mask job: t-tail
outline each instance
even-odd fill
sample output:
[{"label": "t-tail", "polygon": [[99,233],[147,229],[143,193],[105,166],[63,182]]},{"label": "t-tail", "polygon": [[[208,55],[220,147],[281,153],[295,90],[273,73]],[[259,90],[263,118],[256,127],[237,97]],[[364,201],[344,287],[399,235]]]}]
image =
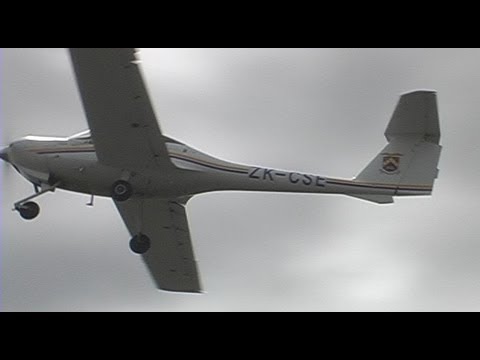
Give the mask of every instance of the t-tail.
[{"label": "t-tail", "polygon": [[[430,196],[433,190],[434,182],[438,175],[438,164],[442,147],[439,145],[440,139],[440,131],[436,92],[432,91],[416,91],[402,95],[385,133],[387,139],[389,143],[359,175],[352,181],[359,187],[365,186],[366,194],[354,194],[350,196],[377,203],[384,204],[393,203],[393,196]],[[393,195],[373,195],[367,193],[372,186],[395,189]]]}]

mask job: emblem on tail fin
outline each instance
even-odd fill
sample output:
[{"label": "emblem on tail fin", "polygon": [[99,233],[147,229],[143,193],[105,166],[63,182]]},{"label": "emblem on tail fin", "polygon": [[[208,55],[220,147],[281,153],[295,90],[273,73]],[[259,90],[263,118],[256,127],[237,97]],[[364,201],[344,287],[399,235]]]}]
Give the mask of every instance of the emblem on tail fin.
[{"label": "emblem on tail fin", "polygon": [[382,170],[388,174],[393,174],[398,172],[400,167],[401,158],[401,154],[384,154],[383,161],[383,165]]}]

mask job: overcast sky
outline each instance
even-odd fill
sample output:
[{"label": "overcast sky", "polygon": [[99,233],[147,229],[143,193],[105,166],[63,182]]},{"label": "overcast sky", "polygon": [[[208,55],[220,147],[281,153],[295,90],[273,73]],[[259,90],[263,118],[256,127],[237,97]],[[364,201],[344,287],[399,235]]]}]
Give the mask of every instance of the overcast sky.
[{"label": "overcast sky", "polygon": [[[14,202],[33,193],[29,183],[1,163],[1,309],[5,311],[225,311],[455,311],[480,310],[480,237],[479,210],[480,176],[478,135],[480,131],[479,91],[480,85],[480,49],[142,49],[143,70],[163,132],[206,152],[229,161],[347,178],[355,176],[385,144],[383,133],[401,93],[416,89],[437,89],[444,149],[440,162],[440,175],[432,198],[398,199],[395,205],[385,207],[342,196],[268,194],[254,193],[214,193],[193,198],[188,207],[191,232],[206,295],[196,296],[157,292],[141,259],[129,252],[129,235],[110,199],[97,199],[95,208],[86,208],[87,196],[58,191],[38,199],[43,211],[37,220],[27,223],[10,210]],[[66,49],[0,49],[1,83],[1,143],[6,144],[27,134],[67,136],[87,127]]]}]

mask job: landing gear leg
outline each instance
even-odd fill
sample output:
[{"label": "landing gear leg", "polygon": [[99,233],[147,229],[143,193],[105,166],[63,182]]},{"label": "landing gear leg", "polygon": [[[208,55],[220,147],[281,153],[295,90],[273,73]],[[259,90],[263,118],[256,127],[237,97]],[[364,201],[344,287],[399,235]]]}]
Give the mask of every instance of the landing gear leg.
[{"label": "landing gear leg", "polygon": [[36,185],[35,188],[35,194],[30,196],[15,203],[13,211],[18,211],[21,217],[26,220],[33,220],[38,216],[40,212],[40,208],[38,204],[30,201],[48,192],[54,192],[59,184],[59,182],[51,186],[50,185],[45,187],[40,191]]}]

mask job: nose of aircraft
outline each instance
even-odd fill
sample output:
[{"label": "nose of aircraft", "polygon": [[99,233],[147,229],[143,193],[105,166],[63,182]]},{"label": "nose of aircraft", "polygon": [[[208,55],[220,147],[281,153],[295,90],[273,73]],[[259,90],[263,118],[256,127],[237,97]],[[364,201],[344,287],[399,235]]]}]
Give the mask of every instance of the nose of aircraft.
[{"label": "nose of aircraft", "polygon": [[9,148],[7,147],[0,149],[0,158],[5,161],[8,162],[9,162]]}]

